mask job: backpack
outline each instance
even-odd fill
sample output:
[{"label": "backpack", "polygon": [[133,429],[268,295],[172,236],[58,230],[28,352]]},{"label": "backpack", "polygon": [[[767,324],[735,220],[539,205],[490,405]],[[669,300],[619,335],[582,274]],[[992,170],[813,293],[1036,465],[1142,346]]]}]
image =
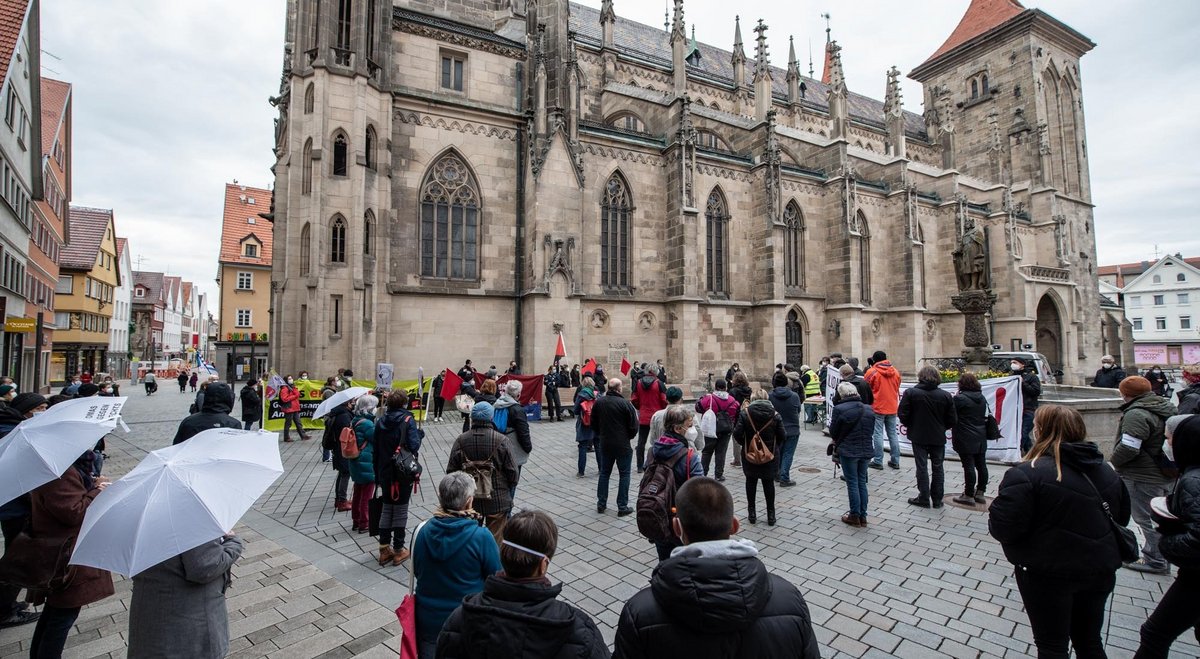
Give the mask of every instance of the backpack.
[{"label": "backpack", "polygon": [[714,395],[710,400],[710,410],[714,411],[715,419],[716,436],[726,435],[732,433],[733,429],[733,424],[729,416],[729,405],[728,401],[733,397],[726,399],[726,403],[719,412],[715,409],[718,398]]},{"label": "backpack", "polygon": [[717,438],[717,425],[716,414],[711,407],[701,415],[699,426],[701,434],[706,438]]},{"label": "backpack", "polygon": [[474,479],[476,486],[475,499],[490,500],[495,494],[494,477],[495,470],[494,459],[498,446],[486,460],[465,460],[462,467],[462,471]]},{"label": "backpack", "polygon": [[493,424],[496,430],[501,433],[507,433],[508,425],[509,407],[500,408],[498,407],[494,409]]},{"label": "backpack", "polygon": [[773,453],[762,439],[761,434],[772,427],[774,423],[774,417],[761,429],[757,429],[748,410],[746,416],[752,430],[753,434],[744,447],[744,457],[747,462],[760,465],[770,463],[774,458]]},{"label": "backpack", "polygon": [[592,413],[595,400],[594,398],[592,399],[584,399],[580,401],[580,407],[582,412],[581,419],[584,426],[590,427],[592,422]]},{"label": "backpack", "polygon": [[645,473],[640,483],[636,507],[636,517],[638,530],[645,537],[654,542],[670,542],[676,538],[671,521],[675,513],[675,496],[678,488],[675,482],[674,468],[680,459],[685,457],[689,462],[684,462],[687,467],[695,450],[689,448],[685,451],[680,451],[670,460],[666,462],[652,461],[645,469]]},{"label": "backpack", "polygon": [[346,459],[357,459],[360,455],[360,449],[358,445],[358,439],[353,426],[343,427],[339,435],[339,442],[342,457]]}]

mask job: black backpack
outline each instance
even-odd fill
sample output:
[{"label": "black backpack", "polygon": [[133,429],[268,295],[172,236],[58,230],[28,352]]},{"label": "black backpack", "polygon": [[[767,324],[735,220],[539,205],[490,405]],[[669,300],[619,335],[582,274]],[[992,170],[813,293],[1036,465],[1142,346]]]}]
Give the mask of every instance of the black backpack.
[{"label": "black backpack", "polygon": [[689,448],[685,450],[680,450],[673,458],[666,462],[653,461],[646,466],[645,473],[640,483],[636,507],[636,517],[638,530],[645,537],[654,542],[670,542],[676,538],[671,521],[675,514],[675,497],[678,487],[675,482],[674,467],[682,457],[691,460],[694,450]]},{"label": "black backpack", "polygon": [[726,435],[732,433],[733,429],[733,422],[730,416],[730,401],[734,400],[731,394],[728,398],[724,399],[724,406],[720,408],[717,407],[717,401],[722,399],[713,396],[710,402],[710,406],[714,413],[716,422],[716,429],[719,435]]}]

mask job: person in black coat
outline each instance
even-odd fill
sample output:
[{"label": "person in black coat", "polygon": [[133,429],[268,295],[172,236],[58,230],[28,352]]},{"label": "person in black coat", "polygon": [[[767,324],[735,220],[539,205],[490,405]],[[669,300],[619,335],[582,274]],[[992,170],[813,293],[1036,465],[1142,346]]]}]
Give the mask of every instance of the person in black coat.
[{"label": "person in black coat", "polygon": [[[743,408],[734,427],[732,438],[737,445],[745,480],[748,512],[748,522],[756,524],[756,500],[757,484],[761,481],[766,504],[768,525],[774,526],[776,522],[775,499],[775,480],[778,476],[782,448],[786,439],[783,419],[775,410],[766,391],[761,388],[750,397],[750,404]],[[756,430],[766,449],[771,452],[772,458],[765,463],[757,464],[746,459],[746,452]]]},{"label": "person in black coat", "polygon": [[229,385],[221,382],[208,383],[205,392],[205,397],[199,411],[185,418],[180,424],[172,443],[177,444],[187,440],[205,430],[213,428],[223,428],[242,429],[242,423],[230,415],[234,405],[234,394]]},{"label": "person in black coat", "polygon": [[952,447],[960,459],[964,472],[964,494],[954,498],[955,502],[973,507],[977,503],[982,504],[986,503],[985,493],[988,482],[988,472],[986,460],[987,441],[986,420],[990,412],[978,378],[973,373],[963,372],[958,381],[959,392],[953,397],[957,418],[952,430]]},{"label": "person in black coat", "polygon": [[[839,373],[841,377],[841,381],[852,384],[855,388],[861,402],[867,405],[872,405],[874,401],[873,393],[869,383],[865,380],[863,376],[855,371],[854,367],[849,364],[843,364],[839,369]],[[835,406],[841,402],[840,394],[835,391],[835,393],[832,401]]]},{"label": "person in black coat", "polygon": [[[917,478],[918,496],[907,500],[913,506],[939,508],[943,507],[944,487],[944,462],[947,430],[953,428],[957,420],[953,396],[940,388],[940,373],[934,368],[926,365],[918,373],[918,385],[906,391],[899,402],[898,416],[912,445]],[[932,465],[932,480],[928,471]]]},{"label": "person in black coat", "polygon": [[650,585],[629,599],[621,613],[614,643],[615,659],[648,659],[656,657],[685,657],[689,659],[819,659],[820,652],[807,605],[795,584],[769,573],[752,541],[731,538],[739,529],[730,494],[719,482],[707,477],[693,477],[680,487],[676,497],[677,514],[672,524],[685,545],[674,550],[652,573]]},{"label": "person in black coat", "polygon": [[1120,478],[1106,462],[1096,443],[1086,442],[1087,430],[1080,412],[1064,406],[1049,405],[1038,410],[1034,421],[1038,440],[1022,462],[1006,472],[989,509],[989,532],[1001,545],[1008,560],[1014,565],[1016,581],[1028,615],[1039,657],[1067,657],[1069,643],[1079,657],[1105,657],[1101,637],[1106,601],[1115,586],[1115,573],[1123,565],[1115,532],[1104,508],[1106,503],[1116,524],[1126,526],[1131,516],[1130,496]]},{"label": "person in black coat", "polygon": [[618,516],[632,515],[633,509],[628,504],[628,493],[631,481],[633,449],[629,441],[639,433],[638,410],[622,396],[622,380],[615,378],[608,382],[607,394],[597,398],[592,410],[591,427],[594,432],[598,449],[599,477],[597,488],[597,512],[603,513],[606,509],[611,472],[614,465],[618,468],[619,480],[617,495]]},{"label": "person in black coat", "polygon": [[415,454],[419,453],[425,433],[419,428],[413,415],[407,410],[408,398],[403,390],[394,390],[388,395],[386,411],[376,424],[373,440],[372,462],[377,490],[381,493],[380,517],[376,524],[378,528],[379,552],[378,561],[380,565],[392,564],[399,565],[411,555],[406,545],[406,529],[410,499],[413,493],[413,481],[397,470],[393,458],[401,447]]},{"label": "person in black coat", "polygon": [[800,416],[802,402],[800,396],[789,388],[787,376],[780,370],[772,376],[772,388],[768,397],[774,408],[782,419],[785,436],[785,442],[780,452],[779,483],[781,487],[790,487],[796,484],[790,477],[790,470],[801,431]]},{"label": "person in black coat", "polygon": [[561,400],[558,390],[560,386],[559,370],[557,364],[553,364],[548,369],[544,377],[545,399],[546,397],[548,412],[548,420],[553,421],[562,421],[562,412],[563,412]]},{"label": "person in black coat", "polygon": [[1090,385],[1094,387],[1117,389],[1121,381],[1125,379],[1127,375],[1123,368],[1116,364],[1113,355],[1104,355],[1101,360],[1101,367],[1097,371]]},{"label": "person in black coat", "polygon": [[241,411],[241,417],[245,430],[251,430],[253,425],[257,423],[261,426],[262,414],[262,399],[258,389],[260,381],[253,379],[247,381],[240,393]]},{"label": "person in black coat", "polygon": [[1022,427],[1021,450],[1023,454],[1029,451],[1033,443],[1031,436],[1035,413],[1038,406],[1042,388],[1039,376],[1028,368],[1029,360],[1023,357],[1014,357],[1010,363],[1011,372],[1022,379],[1021,385],[1023,405],[1022,412]]},{"label": "person in black coat", "polygon": [[1168,516],[1154,514],[1161,534],[1159,549],[1164,558],[1179,568],[1176,578],[1140,630],[1141,642],[1134,659],[1167,659],[1173,641],[1189,629],[1200,629],[1200,415],[1179,415],[1168,418],[1166,425],[1168,446],[1181,475],[1166,502]]},{"label": "person in black coat", "polygon": [[327,413],[324,419],[324,431],[322,441],[323,448],[331,452],[332,460],[332,467],[337,473],[334,488],[335,499],[334,504],[336,511],[340,512],[352,510],[352,506],[348,498],[348,491],[350,476],[350,468],[349,461],[342,456],[340,441],[341,430],[352,426],[353,422],[352,401],[347,401]]}]

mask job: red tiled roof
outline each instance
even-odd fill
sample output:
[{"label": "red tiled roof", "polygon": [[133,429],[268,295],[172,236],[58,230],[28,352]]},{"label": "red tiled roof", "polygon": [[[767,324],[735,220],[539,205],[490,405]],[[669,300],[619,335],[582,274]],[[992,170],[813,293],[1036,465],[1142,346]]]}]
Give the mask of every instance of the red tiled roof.
[{"label": "red tiled roof", "polygon": [[970,4],[956,28],[938,50],[933,53],[921,66],[925,65],[957,47],[1001,25],[1027,10],[1016,0],[972,0]]},{"label": "red tiled roof", "polygon": [[6,78],[9,66],[13,59],[14,52],[28,10],[29,0],[0,0],[0,83]]},{"label": "red tiled roof", "polygon": [[824,64],[821,82],[827,85],[831,85],[831,74],[833,54],[832,48],[831,47],[833,42],[827,41],[824,53]]},{"label": "red tiled roof", "polygon": [[179,286],[182,278],[174,276],[165,276],[163,277],[164,283],[163,287],[169,309],[176,306],[179,292]]},{"label": "red tiled roof", "polygon": [[52,155],[53,144],[57,138],[62,121],[66,114],[66,107],[73,87],[68,83],[42,77],[41,79],[42,150],[43,156],[48,157]]},{"label": "red tiled roof", "polygon": [[69,211],[69,241],[63,248],[60,255],[60,267],[69,269],[89,270],[95,266],[101,244],[107,228],[113,220],[113,210],[107,209],[72,206]]},{"label": "red tiled roof", "polygon": [[[221,240],[220,262],[264,266],[271,266],[273,237],[271,223],[257,215],[270,210],[271,190],[226,183],[224,213]],[[250,258],[243,256],[242,244],[245,239],[252,234],[261,244],[258,258]]]},{"label": "red tiled roof", "polygon": [[182,281],[182,299],[183,307],[186,309],[191,298],[193,289],[193,283],[188,281]]},{"label": "red tiled roof", "polygon": [[117,257],[118,261],[122,258],[127,248],[127,239],[122,237],[117,237],[116,240]]}]

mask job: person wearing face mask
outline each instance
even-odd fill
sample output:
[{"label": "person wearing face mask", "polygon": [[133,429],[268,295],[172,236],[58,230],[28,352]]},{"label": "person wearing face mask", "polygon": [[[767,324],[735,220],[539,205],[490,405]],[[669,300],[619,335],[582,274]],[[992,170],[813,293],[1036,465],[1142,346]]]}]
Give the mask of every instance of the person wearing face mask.
[{"label": "person wearing face mask", "polygon": [[0,407],[8,405],[18,394],[16,386],[12,384],[4,384],[0,386]]},{"label": "person wearing face mask", "polygon": [[1115,363],[1115,358],[1111,355],[1104,355],[1101,360],[1101,367],[1096,373],[1090,385],[1094,387],[1116,389],[1127,376],[1125,371]]},{"label": "person wearing face mask", "polygon": [[1022,378],[1021,384],[1023,401],[1022,418],[1021,453],[1025,454],[1030,450],[1033,444],[1031,437],[1035,414],[1039,404],[1039,399],[1042,392],[1041,382],[1037,374],[1026,368],[1027,360],[1021,357],[1016,357],[1011,361],[1010,366],[1012,373]]},{"label": "person wearing face mask", "polygon": [[[653,414],[650,421],[649,437],[655,438],[663,436],[665,432],[665,418],[667,407],[682,403],[683,393],[679,387],[671,386],[666,389],[667,406]],[[703,448],[702,438],[694,423],[687,431],[685,437],[688,447],[699,450]]]},{"label": "person wearing face mask", "polygon": [[1160,366],[1154,365],[1142,375],[1150,382],[1153,393],[1159,396],[1167,396],[1168,378],[1162,371]]},{"label": "person wearing face mask", "polygon": [[[656,438],[650,448],[650,456],[646,465],[648,472],[651,464],[668,464],[674,459],[673,472],[675,487],[679,488],[690,478],[703,476],[703,467],[700,454],[688,446],[686,436],[688,429],[694,427],[694,415],[685,405],[674,405],[665,409],[663,434]],[[654,542],[660,562],[669,557],[674,548],[682,545],[677,536],[666,542]]]},{"label": "person wearing face mask", "polygon": [[1170,567],[1158,550],[1159,535],[1151,516],[1151,499],[1167,495],[1169,481],[1160,466],[1165,438],[1165,421],[1178,413],[1175,405],[1151,392],[1150,382],[1140,376],[1131,376],[1120,382],[1119,389],[1124,403],[1120,408],[1122,415],[1116,441],[1110,461],[1130,493],[1133,519],[1142,530],[1146,542],[1139,561],[1124,564],[1127,569],[1155,574],[1169,574]]},{"label": "person wearing face mask", "polygon": [[294,424],[302,441],[311,439],[301,423],[300,414],[301,407],[299,400],[300,395],[294,384],[294,379],[290,375],[286,377],[284,386],[280,388],[279,396],[280,408],[284,415],[283,442],[292,442],[289,433],[290,427]]}]

